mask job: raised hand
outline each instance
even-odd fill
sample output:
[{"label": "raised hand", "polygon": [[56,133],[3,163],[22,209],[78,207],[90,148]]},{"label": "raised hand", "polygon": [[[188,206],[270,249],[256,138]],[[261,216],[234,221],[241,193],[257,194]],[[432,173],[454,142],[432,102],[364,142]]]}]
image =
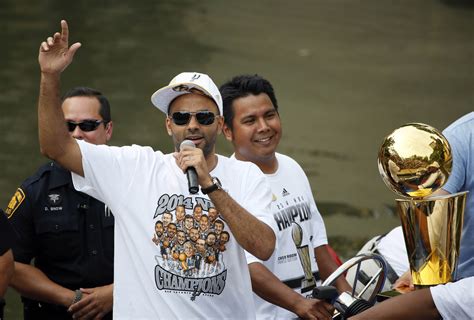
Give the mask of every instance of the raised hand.
[{"label": "raised hand", "polygon": [[75,53],[81,46],[81,44],[77,42],[69,47],[68,41],[69,35],[68,23],[63,19],[61,22],[61,33],[57,32],[51,37],[48,37],[45,41],[41,43],[39,50],[39,55],[38,59],[40,66],[41,72],[46,74],[59,74],[66,69],[67,66],[71,63]]}]

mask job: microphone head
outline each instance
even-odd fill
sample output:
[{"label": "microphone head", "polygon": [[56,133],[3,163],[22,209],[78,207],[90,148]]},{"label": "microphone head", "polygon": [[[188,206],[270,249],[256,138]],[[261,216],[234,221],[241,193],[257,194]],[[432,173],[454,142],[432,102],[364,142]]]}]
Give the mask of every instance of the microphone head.
[{"label": "microphone head", "polygon": [[180,145],[180,150],[188,149],[192,149],[196,148],[195,144],[190,140],[183,140]]}]

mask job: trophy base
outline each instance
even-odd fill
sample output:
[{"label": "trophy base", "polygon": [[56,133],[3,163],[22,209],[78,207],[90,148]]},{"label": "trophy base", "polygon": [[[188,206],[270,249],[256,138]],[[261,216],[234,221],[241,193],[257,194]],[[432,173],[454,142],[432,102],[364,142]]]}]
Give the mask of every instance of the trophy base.
[{"label": "trophy base", "polygon": [[303,293],[311,291],[316,287],[316,283],[315,283],[314,279],[303,279],[301,285],[301,293]]},{"label": "trophy base", "polygon": [[400,217],[410,266],[413,283],[417,288],[425,288],[454,281],[458,261],[466,198],[467,192],[454,194],[424,199],[397,199],[397,210]]},{"label": "trophy base", "polygon": [[411,272],[413,281],[415,288],[424,288],[446,283],[451,282],[452,280],[452,271],[447,260],[439,259],[436,255],[432,255],[428,261],[426,261],[424,266],[417,271],[412,270]]}]

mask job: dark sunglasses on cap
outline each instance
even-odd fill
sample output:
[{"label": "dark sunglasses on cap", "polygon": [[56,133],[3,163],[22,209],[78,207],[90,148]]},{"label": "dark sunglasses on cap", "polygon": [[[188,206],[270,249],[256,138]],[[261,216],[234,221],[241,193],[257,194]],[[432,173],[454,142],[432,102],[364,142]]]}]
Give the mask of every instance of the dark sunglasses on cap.
[{"label": "dark sunglasses on cap", "polygon": [[96,130],[100,124],[105,123],[103,124],[107,124],[108,122],[101,120],[84,120],[80,122],[68,121],[66,121],[68,128],[69,132],[73,132],[75,129],[78,125],[80,129],[85,132],[88,132]]},{"label": "dark sunglasses on cap", "polygon": [[172,121],[177,125],[187,125],[190,121],[193,114],[196,118],[197,122],[201,125],[210,125],[214,122],[215,118],[215,114],[209,111],[199,111],[197,112],[174,112],[171,116]]},{"label": "dark sunglasses on cap", "polygon": [[183,84],[179,85],[178,85],[172,88],[173,91],[178,92],[183,92],[201,94],[199,95],[206,96],[212,98],[212,97],[200,89],[195,87],[193,87]]}]

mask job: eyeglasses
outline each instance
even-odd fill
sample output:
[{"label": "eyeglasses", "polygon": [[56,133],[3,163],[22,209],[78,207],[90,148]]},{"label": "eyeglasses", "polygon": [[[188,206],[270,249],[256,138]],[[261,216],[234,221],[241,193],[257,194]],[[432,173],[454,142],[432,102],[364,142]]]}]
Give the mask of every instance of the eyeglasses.
[{"label": "eyeglasses", "polygon": [[75,129],[78,125],[80,129],[85,132],[88,132],[96,130],[101,123],[107,124],[108,122],[101,120],[84,120],[80,122],[68,121],[66,121],[68,128],[69,132],[73,132]]},{"label": "eyeglasses", "polygon": [[176,112],[171,115],[171,118],[173,122],[177,125],[181,126],[186,125],[190,122],[192,116],[195,115],[196,119],[200,125],[210,125],[214,123],[215,118],[215,114],[209,111],[200,111],[196,112]]}]

